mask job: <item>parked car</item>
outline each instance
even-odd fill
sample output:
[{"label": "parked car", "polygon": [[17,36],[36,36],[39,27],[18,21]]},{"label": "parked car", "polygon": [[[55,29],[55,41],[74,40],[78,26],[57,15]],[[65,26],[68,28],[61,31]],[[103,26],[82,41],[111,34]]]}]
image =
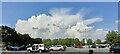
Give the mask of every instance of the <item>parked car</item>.
[{"label": "parked car", "polygon": [[19,50],[28,50],[26,49],[30,46],[20,46]]},{"label": "parked car", "polygon": [[21,47],[15,46],[10,46],[10,50],[18,51],[20,48]]},{"label": "parked car", "polygon": [[46,47],[45,46],[44,44],[35,44],[31,47],[27,48],[27,51],[30,52],[40,52],[40,53],[44,51],[47,52],[50,50]]},{"label": "parked car", "polygon": [[91,48],[96,48],[96,46],[94,45],[92,45]]},{"label": "parked car", "polygon": [[11,50],[15,51],[26,50],[28,50],[26,49],[30,46],[5,46],[4,45],[3,50],[10,50],[11,52]]},{"label": "parked car", "polygon": [[77,48],[83,48],[83,46],[79,45],[78,44]]},{"label": "parked car", "polygon": [[84,45],[83,48],[89,48],[89,45]]},{"label": "parked car", "polygon": [[112,52],[116,53],[120,53],[120,46],[111,46],[109,51],[112,53]]},{"label": "parked car", "polygon": [[59,51],[63,51],[67,48],[65,46],[61,45],[54,45],[56,46],[52,46],[48,49],[51,51],[55,51],[53,50]]}]

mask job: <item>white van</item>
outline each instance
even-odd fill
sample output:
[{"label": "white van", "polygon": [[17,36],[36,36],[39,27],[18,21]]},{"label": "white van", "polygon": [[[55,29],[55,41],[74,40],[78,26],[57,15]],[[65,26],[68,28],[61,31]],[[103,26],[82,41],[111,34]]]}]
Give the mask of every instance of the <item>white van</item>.
[{"label": "white van", "polygon": [[44,44],[33,44],[33,46],[28,48],[27,49],[28,52],[39,52],[48,51],[50,50],[46,47],[45,46]]}]

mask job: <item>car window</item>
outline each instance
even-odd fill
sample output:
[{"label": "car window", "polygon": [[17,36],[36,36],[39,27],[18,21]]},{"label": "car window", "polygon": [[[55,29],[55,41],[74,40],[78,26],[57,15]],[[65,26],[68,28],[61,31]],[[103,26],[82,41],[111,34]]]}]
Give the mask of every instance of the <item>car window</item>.
[{"label": "car window", "polygon": [[38,46],[39,45],[35,46],[38,47]]},{"label": "car window", "polygon": [[44,47],[44,45],[40,45],[40,47]]},{"label": "car window", "polygon": [[41,45],[40,46],[41,48]]},{"label": "car window", "polygon": [[58,46],[56,47],[60,47],[62,46]]},{"label": "car window", "polygon": [[34,47],[36,46],[31,46]]},{"label": "car window", "polygon": [[116,46],[116,48],[120,48],[120,46]]}]

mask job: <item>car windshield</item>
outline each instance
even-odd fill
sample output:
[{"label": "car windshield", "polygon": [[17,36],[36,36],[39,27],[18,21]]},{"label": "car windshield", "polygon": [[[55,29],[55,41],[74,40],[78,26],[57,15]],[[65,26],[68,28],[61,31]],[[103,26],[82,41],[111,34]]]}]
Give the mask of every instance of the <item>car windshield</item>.
[{"label": "car windshield", "polygon": [[36,47],[34,46],[36,45],[32,46],[32,47]]}]

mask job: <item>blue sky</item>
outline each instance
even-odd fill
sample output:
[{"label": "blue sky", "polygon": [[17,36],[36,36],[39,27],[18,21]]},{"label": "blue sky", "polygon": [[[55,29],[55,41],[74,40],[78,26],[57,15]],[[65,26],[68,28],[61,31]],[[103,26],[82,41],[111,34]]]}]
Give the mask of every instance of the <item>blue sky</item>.
[{"label": "blue sky", "polygon": [[[50,38],[61,38],[70,37],[70,36],[76,38],[84,38],[84,28],[88,28],[89,31],[85,32],[89,34],[86,34],[86,35],[94,40],[98,38],[104,40],[106,35],[108,31],[113,30],[117,30],[118,26],[118,24],[114,22],[117,20],[118,20],[118,3],[116,2],[3,2],[2,5],[2,24],[4,25],[8,25],[16,29],[16,31],[17,31],[24,34],[24,33],[28,33],[31,37]],[[70,15],[65,14],[66,15],[55,15],[50,13],[50,10],[54,11],[54,8],[60,9],[62,8],[66,8],[71,9],[70,13],[69,13]],[[65,21],[61,21],[57,24],[55,25],[59,26],[54,28],[56,29],[51,29],[55,27],[53,26],[44,26],[49,24],[52,25],[57,22],[55,22],[53,24],[49,22],[54,22],[50,19],[52,18],[53,19],[57,21],[57,19],[59,19],[58,21],[62,19],[63,20],[64,20],[65,17],[68,17],[66,21],[64,22]],[[81,19],[88,20],[87,22],[89,25],[84,24],[80,23],[79,20],[76,20],[78,16],[80,16],[75,13],[78,13],[84,17]],[[62,12],[61,10],[54,13],[60,12],[64,14],[64,10],[65,11],[69,11],[70,10],[62,9]],[[74,23],[74,27],[73,24],[70,24],[63,26],[65,23],[70,23],[68,22],[72,23],[70,22]],[[32,16],[39,16],[39,19],[36,20],[35,17],[30,17]],[[71,28],[67,28],[67,30],[66,27],[70,27],[67,25],[71,25]],[[75,20],[68,20],[74,18]],[[33,23],[28,23],[28,21],[31,22]],[[50,18],[46,16],[50,16],[51,18]],[[103,19],[101,22],[101,17]],[[65,29],[65,30],[60,29],[62,28]],[[49,34],[53,34],[51,35],[49,37]],[[59,17],[63,17],[60,19],[59,18]],[[41,21],[41,20],[45,20],[46,21]],[[37,28],[38,29],[33,29],[33,28]],[[73,21],[77,21],[77,23],[75,22]],[[67,34],[68,36],[66,36],[66,32]],[[92,23],[90,22],[94,22],[95,23]],[[57,17],[57,18],[54,17],[58,16]],[[43,26],[43,27],[41,26],[42,24]],[[23,20],[18,20],[21,19]],[[98,22],[99,20],[100,22]],[[47,23],[48,21],[49,23]],[[63,24],[61,23],[63,22]],[[44,15],[45,14],[47,15]],[[40,21],[37,21],[38,20]],[[80,25],[82,26],[79,26]],[[82,32],[79,32],[80,31]]]},{"label": "blue sky", "polygon": [[0,0],[3,2],[118,2],[120,0]]},{"label": "blue sky", "polygon": [[117,29],[117,24],[115,22],[118,18],[118,7],[116,2],[67,2],[69,3],[65,2],[6,2],[2,3],[2,23],[8,25],[12,27],[15,27],[15,23],[16,24],[18,19],[21,19],[26,20],[30,17],[34,15],[43,14],[41,13],[49,14],[49,10],[52,8],[72,8],[72,10],[71,14],[73,14],[79,11],[80,11],[80,9],[84,8],[85,10],[85,14],[84,19],[87,19],[95,17],[102,17],[104,20],[101,22],[95,23],[91,25],[93,25],[97,28],[103,28],[108,30],[112,30]]}]

